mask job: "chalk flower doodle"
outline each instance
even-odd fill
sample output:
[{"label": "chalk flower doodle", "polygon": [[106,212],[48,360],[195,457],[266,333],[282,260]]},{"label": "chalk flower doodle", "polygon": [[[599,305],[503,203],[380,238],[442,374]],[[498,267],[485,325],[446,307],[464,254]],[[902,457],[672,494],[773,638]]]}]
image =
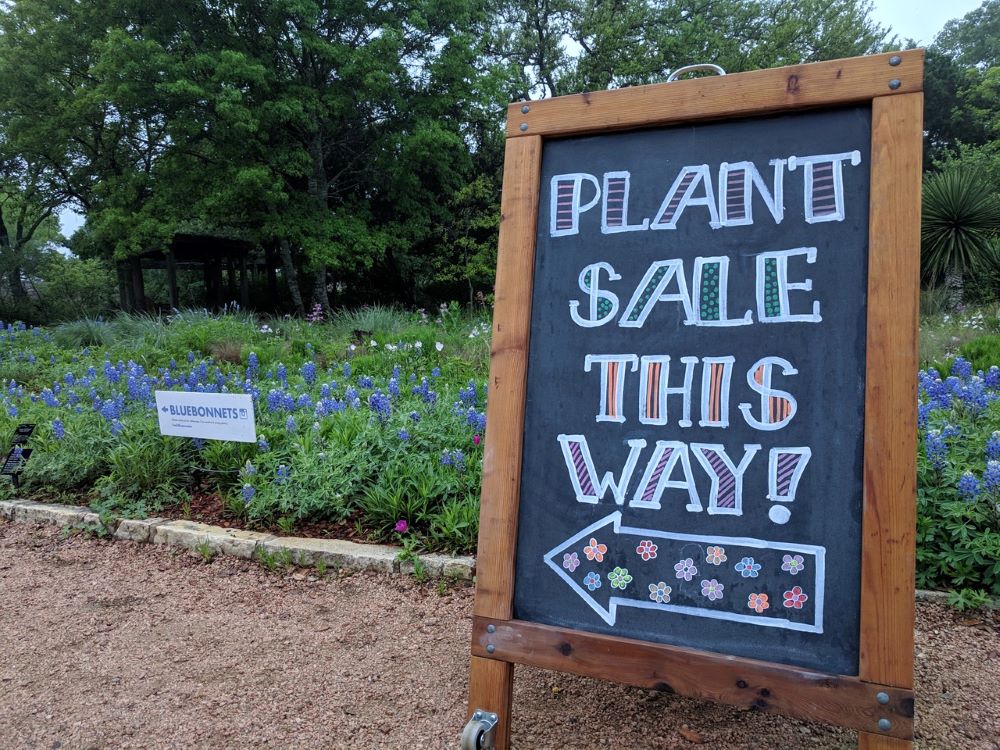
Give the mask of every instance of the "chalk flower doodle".
[{"label": "chalk flower doodle", "polygon": [[713,601],[723,598],[724,585],[719,583],[715,578],[710,580],[701,580],[702,595],[706,597],[711,601]]},{"label": "chalk flower doodle", "polygon": [[803,605],[809,598],[807,594],[803,593],[801,587],[795,586],[790,590],[784,592],[783,597],[784,597],[783,606],[787,608],[792,608],[801,609]]},{"label": "chalk flower doodle", "polygon": [[674,565],[674,569],[676,572],[676,578],[691,581],[693,577],[698,572],[692,558],[687,558],[680,561]]},{"label": "chalk flower doodle", "polygon": [[740,573],[742,577],[747,578],[751,577],[756,578],[758,575],[761,568],[761,564],[755,562],[754,558],[750,557],[744,557],[740,562],[735,565],[735,570]]},{"label": "chalk flower doodle", "polygon": [[804,570],[804,558],[800,555],[797,554],[793,556],[792,555],[784,554],[781,569],[794,575]]},{"label": "chalk flower doodle", "polygon": [[726,561],[727,559],[724,548],[720,546],[709,546],[707,549],[706,562],[713,565],[719,565]]},{"label": "chalk flower doodle", "polygon": [[591,592],[601,587],[601,580],[600,575],[594,572],[588,572],[583,581],[583,582]]},{"label": "chalk flower doodle", "polygon": [[650,599],[658,603],[666,603],[670,601],[670,595],[673,588],[665,584],[665,582],[659,582],[655,584],[649,584]]},{"label": "chalk flower doodle", "polygon": [[603,544],[599,544],[595,538],[591,538],[589,541],[589,545],[584,548],[584,553],[589,561],[603,562],[604,556],[607,552],[607,546]]},{"label": "chalk flower doodle", "polygon": [[612,588],[616,588],[624,590],[626,587],[633,579],[627,568],[615,567],[609,574],[609,578]]},{"label": "chalk flower doodle", "polygon": [[748,598],[748,607],[754,610],[758,613],[762,613],[769,608],[768,597],[767,593],[751,593]]},{"label": "chalk flower doodle", "polygon": [[563,567],[572,572],[580,565],[580,561],[577,552],[567,553],[563,555]]},{"label": "chalk flower doodle", "polygon": [[658,546],[650,540],[641,540],[635,551],[644,561],[648,561],[657,557],[657,552]]}]

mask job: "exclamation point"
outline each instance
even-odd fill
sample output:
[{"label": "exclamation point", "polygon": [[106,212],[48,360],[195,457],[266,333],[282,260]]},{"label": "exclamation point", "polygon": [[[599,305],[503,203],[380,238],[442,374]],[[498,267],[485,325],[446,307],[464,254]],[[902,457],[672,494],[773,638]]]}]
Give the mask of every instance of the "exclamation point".
[{"label": "exclamation point", "polygon": [[776,503],[769,508],[768,515],[771,521],[780,525],[787,523],[790,519],[791,511],[787,504],[795,500],[797,487],[811,456],[811,449],[807,447],[796,447],[792,448],[772,448],[769,453],[768,499]]}]

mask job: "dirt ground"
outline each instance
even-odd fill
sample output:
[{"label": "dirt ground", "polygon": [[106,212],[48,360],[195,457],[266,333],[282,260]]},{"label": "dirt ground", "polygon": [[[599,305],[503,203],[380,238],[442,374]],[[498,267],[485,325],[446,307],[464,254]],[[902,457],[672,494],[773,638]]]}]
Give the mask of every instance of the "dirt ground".
[{"label": "dirt ground", "polygon": [[[199,556],[145,545],[61,536],[57,529],[0,523],[0,748],[248,748],[457,749],[465,711],[472,590],[463,585],[439,592],[436,586],[370,574],[315,576],[308,572],[270,573],[253,563],[226,557],[206,563]],[[555,748],[732,748],[854,748],[851,732],[580,678],[519,667],[515,683],[514,746],[520,750]],[[1000,616],[960,615],[939,606],[920,604],[917,623],[918,748],[1000,748]]]}]

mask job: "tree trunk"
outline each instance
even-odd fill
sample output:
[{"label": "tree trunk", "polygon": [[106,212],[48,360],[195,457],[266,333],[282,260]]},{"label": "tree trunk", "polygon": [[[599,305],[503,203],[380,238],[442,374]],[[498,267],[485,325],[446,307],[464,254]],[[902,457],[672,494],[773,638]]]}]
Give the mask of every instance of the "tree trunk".
[{"label": "tree trunk", "polygon": [[299,285],[297,272],[292,257],[290,245],[286,237],[282,237],[279,241],[279,253],[282,263],[283,269],[285,273],[295,313],[301,317],[305,316],[305,310]]},{"label": "tree trunk", "polygon": [[314,284],[312,298],[313,302],[321,305],[325,317],[329,316],[331,308],[327,290],[327,267],[323,266],[317,270],[314,276]]},{"label": "tree trunk", "polygon": [[948,292],[948,303],[951,310],[956,311],[962,308],[964,300],[964,283],[963,274],[956,267],[952,266],[947,272],[945,278],[945,286]]},{"label": "tree trunk", "polygon": [[5,264],[11,264],[7,274],[10,291],[14,304],[25,302],[27,297],[22,280],[21,269],[14,256],[14,252],[3,214],[2,206],[0,206],[0,255]]},{"label": "tree trunk", "polygon": [[269,297],[269,306],[272,311],[276,309],[278,300],[278,290],[276,270],[277,261],[274,249],[273,244],[269,243],[265,249],[265,268],[267,279],[267,286]]}]

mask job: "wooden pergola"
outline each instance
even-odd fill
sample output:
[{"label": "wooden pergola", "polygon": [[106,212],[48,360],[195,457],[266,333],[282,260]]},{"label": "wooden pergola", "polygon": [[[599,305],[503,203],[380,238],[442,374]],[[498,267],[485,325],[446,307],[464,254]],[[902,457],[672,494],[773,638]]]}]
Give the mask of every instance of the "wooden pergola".
[{"label": "wooden pergola", "polygon": [[209,309],[220,309],[226,302],[238,301],[242,307],[250,307],[250,274],[266,273],[272,302],[278,296],[275,263],[271,253],[260,251],[255,243],[241,239],[204,234],[176,233],[167,252],[150,251],[118,263],[119,292],[122,309],[132,312],[150,312],[151,305],[145,294],[144,270],[165,268],[169,293],[169,308],[179,308],[178,270],[200,270],[203,274],[205,289],[204,306]]}]

